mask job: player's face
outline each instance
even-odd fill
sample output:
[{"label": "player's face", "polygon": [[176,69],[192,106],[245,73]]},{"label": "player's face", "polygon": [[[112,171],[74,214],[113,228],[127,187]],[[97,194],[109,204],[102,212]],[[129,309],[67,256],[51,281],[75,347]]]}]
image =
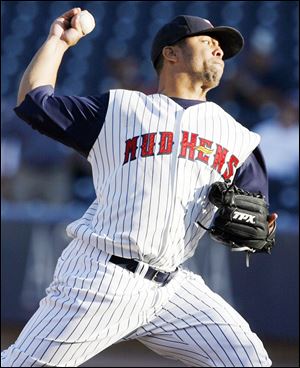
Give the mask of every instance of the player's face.
[{"label": "player's face", "polygon": [[202,81],[204,86],[210,89],[216,87],[219,83],[223,73],[224,67],[224,62],[222,58],[224,54],[217,40],[207,35],[200,35],[191,37],[185,39],[185,43],[181,49],[180,57],[179,61],[183,70],[190,74],[195,81]]}]

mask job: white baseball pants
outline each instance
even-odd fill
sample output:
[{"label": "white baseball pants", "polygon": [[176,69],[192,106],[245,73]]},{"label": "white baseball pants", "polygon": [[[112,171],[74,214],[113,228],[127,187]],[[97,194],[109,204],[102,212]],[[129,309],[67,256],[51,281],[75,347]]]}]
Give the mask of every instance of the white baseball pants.
[{"label": "white baseball pants", "polygon": [[139,272],[133,273],[108,261],[111,256],[91,246],[84,245],[77,240],[73,240],[63,252],[57,263],[53,281],[47,289],[47,295],[41,301],[38,309],[26,325],[15,343],[1,353],[1,367],[40,367],[44,366],[77,367],[111,345],[124,340],[137,339],[157,353],[166,357],[180,361],[189,366],[218,367],[250,367],[271,366],[271,361],[257,335],[251,331],[246,321],[225,301],[207,287],[200,276],[181,268],[170,281],[164,286],[144,278]]}]

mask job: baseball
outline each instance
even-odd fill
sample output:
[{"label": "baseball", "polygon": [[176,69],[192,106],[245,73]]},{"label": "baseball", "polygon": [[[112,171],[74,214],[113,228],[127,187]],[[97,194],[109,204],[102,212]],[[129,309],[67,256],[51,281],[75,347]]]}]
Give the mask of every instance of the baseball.
[{"label": "baseball", "polygon": [[80,14],[80,20],[79,18],[81,28],[84,35],[86,35],[91,32],[94,29],[95,25],[95,20],[92,14],[86,10],[83,10]]}]

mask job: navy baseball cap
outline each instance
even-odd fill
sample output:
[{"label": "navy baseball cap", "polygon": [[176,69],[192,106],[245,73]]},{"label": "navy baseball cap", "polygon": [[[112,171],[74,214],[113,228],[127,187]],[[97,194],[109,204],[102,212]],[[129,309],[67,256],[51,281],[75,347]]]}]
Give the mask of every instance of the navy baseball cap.
[{"label": "navy baseball cap", "polygon": [[179,15],[162,27],[157,33],[152,44],[151,55],[151,59],[154,66],[164,47],[172,45],[185,38],[198,35],[207,35],[217,39],[224,53],[223,60],[228,59],[234,56],[243,48],[244,42],[243,36],[241,35],[239,31],[231,27],[223,26],[214,27],[209,20],[195,16],[185,15]]}]

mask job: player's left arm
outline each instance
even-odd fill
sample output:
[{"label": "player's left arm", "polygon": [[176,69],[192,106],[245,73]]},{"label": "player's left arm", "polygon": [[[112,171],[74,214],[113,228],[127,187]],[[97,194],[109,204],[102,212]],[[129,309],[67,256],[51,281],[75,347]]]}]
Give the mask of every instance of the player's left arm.
[{"label": "player's left arm", "polygon": [[[269,193],[268,178],[267,171],[263,155],[259,147],[257,147],[250,155],[237,171],[234,178],[233,183],[240,188],[249,192],[261,192],[265,199],[268,204],[269,202]],[[274,230],[276,224],[276,220],[278,217],[277,213],[272,213],[268,216],[269,230],[270,232]]]}]

